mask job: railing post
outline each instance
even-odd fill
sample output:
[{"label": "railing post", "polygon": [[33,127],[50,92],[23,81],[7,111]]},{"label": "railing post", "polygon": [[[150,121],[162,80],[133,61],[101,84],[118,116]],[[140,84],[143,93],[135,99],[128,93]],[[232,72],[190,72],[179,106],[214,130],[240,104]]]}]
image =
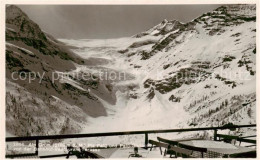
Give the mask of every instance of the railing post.
[{"label": "railing post", "polygon": [[38,156],[39,143],[39,141],[40,140],[36,139],[36,147],[35,154]]},{"label": "railing post", "polygon": [[145,133],[145,149],[148,149],[148,133]]},{"label": "railing post", "polygon": [[217,141],[217,129],[214,129],[214,141]]}]

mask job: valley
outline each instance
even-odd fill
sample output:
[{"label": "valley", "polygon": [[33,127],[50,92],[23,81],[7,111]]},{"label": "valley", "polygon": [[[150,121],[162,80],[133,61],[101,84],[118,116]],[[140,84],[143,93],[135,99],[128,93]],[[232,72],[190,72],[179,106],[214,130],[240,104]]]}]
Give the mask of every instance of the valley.
[{"label": "valley", "polygon": [[[6,33],[7,41],[6,45],[7,69],[6,80],[6,99],[7,133],[17,136],[46,135],[76,133],[90,133],[141,130],[221,126],[231,123],[238,125],[256,123],[256,13],[255,5],[228,5],[220,7],[213,11],[204,14],[187,23],[183,23],[176,20],[164,20],[159,24],[141,33],[128,37],[113,39],[56,39],[44,32],[18,8],[11,6],[8,11]],[[24,81],[14,81],[11,76],[13,71],[24,72],[44,72],[48,73],[43,77],[43,83],[34,82],[29,84]],[[127,144],[134,140],[141,143],[142,137],[135,136],[131,137],[107,138],[93,138],[93,141],[101,143],[120,143]],[[248,135],[257,131],[241,129],[233,134]],[[53,73],[62,75],[52,83]],[[210,136],[206,133],[193,133],[199,136]],[[190,136],[189,133],[175,136]]]}]

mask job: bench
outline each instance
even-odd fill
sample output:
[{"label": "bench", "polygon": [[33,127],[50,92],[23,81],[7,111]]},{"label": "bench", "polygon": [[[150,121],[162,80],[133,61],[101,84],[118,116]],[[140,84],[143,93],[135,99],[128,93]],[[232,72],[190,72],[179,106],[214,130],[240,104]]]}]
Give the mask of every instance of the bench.
[{"label": "bench", "polygon": [[239,136],[230,135],[220,134],[216,134],[217,140],[219,141],[223,141],[227,143],[235,144],[237,140],[239,137]]},{"label": "bench", "polygon": [[219,141],[223,141],[227,143],[235,144],[236,141],[240,142],[239,143],[240,146],[241,144],[241,142],[249,143],[254,144],[249,146],[256,146],[256,140],[250,139],[247,138],[256,137],[256,135],[243,137],[236,136],[230,135],[221,134],[217,134],[216,137],[217,137]]},{"label": "bench", "polygon": [[205,157],[204,156],[204,152],[205,154],[207,152],[207,148],[204,148],[192,146],[179,143],[178,146],[179,147],[193,151],[196,151],[201,153],[201,158]]},{"label": "bench", "polygon": [[157,138],[159,142],[163,142],[169,144],[173,146],[177,146],[179,142],[178,140],[169,140],[164,138],[158,137]]},{"label": "bench", "polygon": [[168,147],[169,149],[169,144],[159,142],[152,140],[147,141],[151,144],[152,144],[150,151],[151,151],[154,146],[155,146],[160,148],[160,152],[162,156],[162,148],[165,148],[164,155],[166,155],[167,151]]},{"label": "bench", "polygon": [[193,151],[191,150],[189,150],[187,149],[174,146],[170,146],[168,152],[168,154],[170,154],[171,159],[173,154],[174,154],[176,158],[179,157],[185,158],[189,158],[193,157],[192,155]]},{"label": "bench", "polygon": [[165,156],[167,155],[165,154],[170,154],[170,157],[172,157],[172,155],[175,155],[175,157],[182,157],[186,158],[191,157],[193,151],[187,149],[174,146],[171,146],[170,144],[159,142],[153,140],[149,140],[149,143],[153,145],[152,146],[150,150],[151,151],[154,146],[159,147],[160,149],[161,154],[162,156],[162,150],[161,148],[165,148],[164,155]]}]

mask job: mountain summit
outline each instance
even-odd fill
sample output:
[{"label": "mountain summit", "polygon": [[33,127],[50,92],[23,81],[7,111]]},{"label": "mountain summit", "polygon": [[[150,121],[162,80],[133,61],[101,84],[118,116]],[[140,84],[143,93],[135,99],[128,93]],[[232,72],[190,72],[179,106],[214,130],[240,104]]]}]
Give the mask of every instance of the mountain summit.
[{"label": "mountain summit", "polygon": [[[256,123],[256,10],[255,5],[226,5],[204,14],[187,23],[182,23],[176,20],[164,20],[156,26],[134,36],[116,39],[95,40],[85,39],[78,40],[64,39],[57,40],[41,30],[37,24],[32,21],[18,7],[12,6],[7,7],[6,32],[6,124],[7,131],[15,135],[35,135],[58,134],[89,132],[99,132],[161,129],[212,126],[221,126],[227,124],[245,124]],[[44,71],[42,83],[11,79],[13,72],[22,73],[26,76],[32,72],[42,73],[35,80],[39,80]],[[103,79],[98,75],[104,71],[108,74],[117,75],[124,72],[124,79]],[[85,80],[72,75],[77,74],[82,75],[86,73],[93,73],[97,78]],[[52,73],[60,73],[67,74],[67,76],[52,83],[51,79]],[[240,129],[237,134],[245,135],[256,131]],[[106,139],[99,140],[105,143]],[[123,141],[131,141],[131,138]]]},{"label": "mountain summit", "polygon": [[[99,84],[98,80],[91,80],[87,81],[81,80],[81,84],[73,80],[73,76],[69,77],[67,73],[76,69],[77,65],[85,64],[85,60],[69,50],[63,43],[57,40],[47,33],[43,32],[39,26],[34,22],[19,8],[13,5],[6,7],[6,118],[7,132],[19,136],[73,133],[80,131],[82,125],[86,123],[86,116],[92,117],[105,116],[106,112],[103,105],[98,99],[96,95],[99,95],[101,91],[105,96],[100,96],[101,98],[108,97],[112,99],[104,85],[106,84]],[[60,76],[56,81],[52,80],[63,73],[68,76]],[[93,88],[97,93],[90,93],[90,88]]]},{"label": "mountain summit", "polygon": [[[181,118],[180,126],[212,126],[223,125],[230,122],[240,124],[255,123],[256,87],[256,62],[255,58],[256,50],[256,10],[255,5],[226,5],[220,7],[213,11],[204,14],[189,22],[184,24],[174,20],[174,21],[165,20],[150,29],[135,36],[138,40],[124,49],[118,51],[127,56],[127,63],[141,72],[145,72],[146,76],[143,80],[143,86],[132,93],[138,97],[130,104],[143,104],[143,106],[159,106],[163,107],[167,103],[177,110],[169,111],[173,116],[179,112],[176,108],[184,108],[189,118]],[[169,114],[165,113],[164,117]],[[159,126],[160,120],[157,121]],[[157,104],[160,100],[160,105]]]}]

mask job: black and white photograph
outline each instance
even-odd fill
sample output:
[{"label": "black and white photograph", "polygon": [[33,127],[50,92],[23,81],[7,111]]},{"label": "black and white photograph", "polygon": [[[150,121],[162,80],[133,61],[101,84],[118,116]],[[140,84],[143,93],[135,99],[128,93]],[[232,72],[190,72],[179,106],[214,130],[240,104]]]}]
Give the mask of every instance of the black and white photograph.
[{"label": "black and white photograph", "polygon": [[34,2],[11,1],[1,4],[2,8],[1,17],[4,23],[0,28],[3,33],[2,63],[1,75],[3,79],[1,93],[3,124],[3,158],[8,159],[48,158],[55,159],[134,158],[257,158],[257,85],[257,60],[259,56],[257,52],[257,17],[258,1],[233,1],[229,3],[220,1],[204,3],[200,1],[191,3],[165,3],[157,1],[157,3],[104,3],[72,2],[45,1],[38,4]]}]

